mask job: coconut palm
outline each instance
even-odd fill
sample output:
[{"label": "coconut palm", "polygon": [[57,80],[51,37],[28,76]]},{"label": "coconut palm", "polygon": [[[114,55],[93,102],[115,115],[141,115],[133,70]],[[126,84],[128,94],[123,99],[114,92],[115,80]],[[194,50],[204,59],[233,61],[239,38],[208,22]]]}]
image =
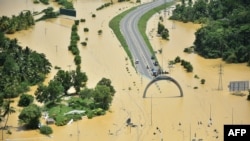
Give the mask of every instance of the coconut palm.
[{"label": "coconut palm", "polygon": [[4,111],[2,115],[1,114],[1,118],[5,118],[6,117],[4,126],[2,128],[2,141],[3,139],[3,130],[6,128],[9,117],[10,114],[15,112],[14,108],[11,106],[10,105],[11,102],[9,98],[8,100],[4,101],[2,107],[3,111]]}]

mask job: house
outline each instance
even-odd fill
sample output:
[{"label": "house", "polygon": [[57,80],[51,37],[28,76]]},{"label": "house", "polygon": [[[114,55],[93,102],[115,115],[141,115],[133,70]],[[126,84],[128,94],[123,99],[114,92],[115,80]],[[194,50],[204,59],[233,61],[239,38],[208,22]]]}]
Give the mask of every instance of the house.
[{"label": "house", "polygon": [[46,120],[46,124],[54,124],[55,122],[56,121],[52,118],[47,118]]}]

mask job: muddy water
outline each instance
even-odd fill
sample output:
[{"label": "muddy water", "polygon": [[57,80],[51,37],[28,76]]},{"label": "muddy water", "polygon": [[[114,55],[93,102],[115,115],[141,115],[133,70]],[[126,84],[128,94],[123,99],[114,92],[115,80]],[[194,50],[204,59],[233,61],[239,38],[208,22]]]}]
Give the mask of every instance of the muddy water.
[{"label": "muddy water", "polygon": [[[242,97],[234,96],[229,93],[227,86],[230,81],[237,80],[250,80],[250,68],[243,64],[225,64],[219,59],[206,60],[195,54],[187,54],[183,53],[183,49],[192,45],[194,38],[194,32],[201,25],[186,24],[175,22],[173,28],[173,22],[165,20],[164,23],[169,30],[170,34],[170,40],[166,41],[160,40],[156,35],[156,30],[159,17],[159,14],[154,15],[148,23],[148,27],[147,32],[156,51],[162,48],[164,52],[161,54],[157,53],[157,58],[164,69],[170,73],[169,75],[177,80],[183,88],[184,94],[184,98],[179,98],[179,91],[175,85],[166,81],[161,81],[149,88],[145,99],[142,98],[143,91],[149,80],[141,76],[131,67],[131,63],[125,59],[127,56],[114,35],[108,26],[109,20],[115,15],[126,9],[135,5],[132,3],[126,3],[116,4],[100,11],[94,10],[106,1],[78,0],[75,5],[78,12],[77,19],[82,18],[86,19],[86,23],[79,24],[79,34],[82,42],[87,40],[87,47],[82,47],[79,43],[79,47],[82,59],[82,70],[86,72],[89,78],[88,87],[94,87],[99,80],[103,77],[110,78],[117,92],[115,96],[109,112],[104,116],[79,121],[63,127],[52,126],[54,133],[49,137],[41,135],[38,130],[34,131],[26,131],[18,128],[18,115],[22,108],[17,108],[17,113],[11,115],[8,123],[11,127],[12,135],[4,134],[4,138],[12,139],[39,140],[43,141],[48,140],[87,140],[124,141],[131,140],[138,141],[161,140],[159,139],[181,141],[196,137],[211,141],[216,140],[222,140],[223,136],[223,125],[232,123],[239,124],[250,124],[250,104],[246,100],[246,96]],[[17,38],[21,45],[30,47],[38,52],[46,54],[53,66],[58,66],[66,70],[75,69],[72,55],[68,52],[67,47],[69,45],[71,28],[74,20],[64,17],[39,22],[31,29],[19,32],[8,36],[11,38]],[[172,60],[177,56],[191,62],[194,68],[194,73],[186,73],[180,65],[176,65],[170,68],[167,61]],[[12,11],[7,8],[3,9],[1,8],[11,4],[11,2],[6,0],[0,0],[1,9],[5,15],[10,15],[14,13],[18,13],[18,9]],[[218,92],[219,68],[220,63],[223,67],[223,90]],[[126,120],[130,118],[135,127],[126,126]],[[53,68],[51,73],[48,77],[47,81],[52,78],[57,71]],[[206,81],[205,86],[199,83],[203,77]],[[85,27],[89,28],[89,32],[84,34],[83,30]],[[97,32],[99,29],[103,30],[103,34],[98,36]],[[20,3],[20,7],[25,7],[25,0]],[[208,127],[210,117],[213,124]],[[193,78],[196,73],[201,79]],[[37,7],[30,3],[31,9]],[[33,94],[35,87],[28,93]],[[96,18],[91,17],[92,14],[96,14]],[[218,130],[218,133],[214,132],[214,128]],[[193,88],[198,86],[198,90]],[[214,138],[218,135],[218,139]],[[40,120],[44,123],[43,119]]]}]

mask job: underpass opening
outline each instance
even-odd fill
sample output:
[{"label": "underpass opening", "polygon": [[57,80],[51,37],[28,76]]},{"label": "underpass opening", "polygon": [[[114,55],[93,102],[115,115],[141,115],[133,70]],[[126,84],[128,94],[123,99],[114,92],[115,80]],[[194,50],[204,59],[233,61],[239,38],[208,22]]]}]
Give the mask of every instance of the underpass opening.
[{"label": "underpass opening", "polygon": [[[160,97],[183,97],[183,92],[181,87],[178,82],[174,79],[168,76],[165,76],[161,75],[156,77],[152,80],[149,83],[146,87],[143,94],[143,98],[146,98],[146,94],[147,94],[149,88],[150,88],[154,83],[157,88],[158,88],[160,93],[162,93]],[[177,88],[173,88],[173,85],[177,85],[175,87],[177,86]],[[166,82],[159,82],[163,80]],[[175,93],[179,93],[179,95],[177,94]],[[178,89],[179,91],[179,92],[177,91]],[[173,83],[171,84],[168,83]],[[171,89],[169,90],[166,89]],[[152,97],[152,94],[151,95]],[[164,95],[166,96],[163,96]]]}]

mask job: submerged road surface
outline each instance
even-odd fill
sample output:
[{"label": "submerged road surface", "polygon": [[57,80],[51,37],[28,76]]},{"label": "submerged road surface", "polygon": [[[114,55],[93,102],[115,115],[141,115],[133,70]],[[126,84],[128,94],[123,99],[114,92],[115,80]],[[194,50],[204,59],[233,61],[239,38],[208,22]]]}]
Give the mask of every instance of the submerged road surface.
[{"label": "submerged road surface", "polygon": [[132,11],[123,18],[120,24],[120,28],[123,35],[124,36],[127,43],[130,51],[132,55],[135,66],[138,72],[142,75],[146,77],[151,79],[153,78],[152,74],[152,70],[157,70],[160,68],[154,65],[154,60],[151,59],[152,55],[149,50],[146,43],[145,42],[139,31],[138,26],[138,22],[141,17],[147,12],[152,9],[165,3],[171,1],[169,0],[157,0],[146,4],[144,4],[138,7],[134,10]]}]

